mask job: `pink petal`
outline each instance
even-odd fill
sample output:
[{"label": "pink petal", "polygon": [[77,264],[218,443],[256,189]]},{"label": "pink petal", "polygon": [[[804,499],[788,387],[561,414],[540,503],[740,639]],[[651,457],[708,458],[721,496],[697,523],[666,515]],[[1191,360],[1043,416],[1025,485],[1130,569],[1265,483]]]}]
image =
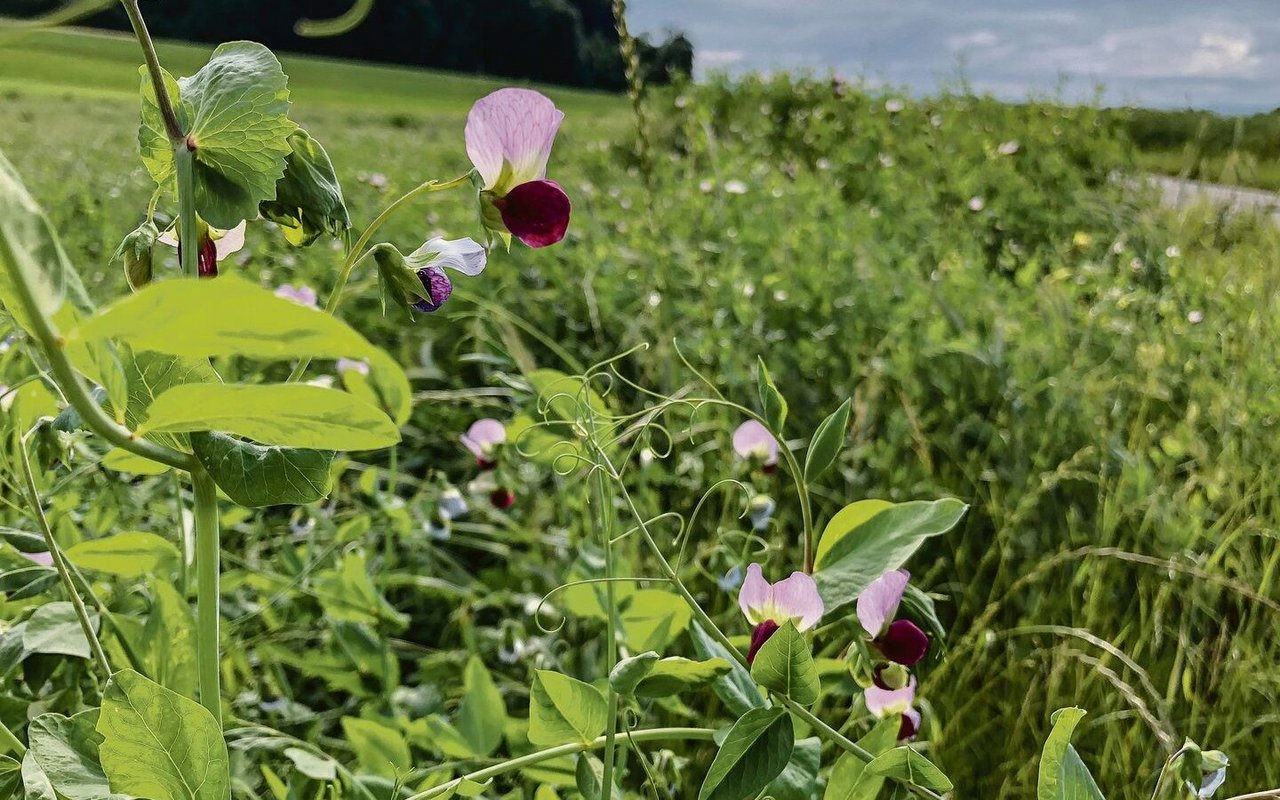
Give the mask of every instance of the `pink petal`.
[{"label": "pink petal", "polygon": [[32,562],[45,566],[53,566],[53,557],[52,553],[48,551],[43,552],[24,552],[20,554]]},{"label": "pink petal", "polygon": [[909,710],[914,702],[917,682],[913,677],[908,685],[900,689],[892,690],[884,689],[873,685],[864,689],[864,700],[868,710],[878,718],[882,718],[891,714],[904,713]]},{"label": "pink petal", "polygon": [[[551,100],[533,90],[505,87],[478,100],[469,112],[464,133],[468,156],[485,181],[485,187],[501,195],[518,185],[543,178],[556,133],[564,117]],[[509,171],[504,176],[504,163]]]},{"label": "pink petal", "polygon": [[238,226],[226,231],[217,231],[211,228],[211,235],[218,238],[214,239],[217,261],[222,261],[228,256],[242,249],[245,243],[246,221],[242,221]]},{"label": "pink petal", "polygon": [[785,619],[793,621],[799,631],[805,631],[817,624],[823,614],[825,609],[815,581],[810,575],[797,571],[787,578],[773,585],[773,603],[777,613]]},{"label": "pink petal", "polygon": [[455,240],[447,240],[441,237],[434,237],[426,242],[405,259],[406,264],[415,269],[432,265],[446,267],[456,270],[467,276],[474,276],[480,274],[486,266],[487,254],[484,247],[468,237]]},{"label": "pink petal", "polygon": [[317,298],[315,291],[311,287],[303,285],[295,286],[288,283],[277,288],[275,292],[276,296],[296,302],[302,305],[312,307],[316,306]]},{"label": "pink petal", "polygon": [[872,638],[878,637],[883,629],[895,616],[909,579],[909,573],[904,570],[890,570],[877,578],[857,597],[857,615],[863,627]]},{"label": "pink petal", "polygon": [[754,625],[758,625],[768,619],[768,610],[773,600],[773,588],[763,577],[760,565],[753,563],[747,568],[747,574],[739,593],[739,605],[749,622]]},{"label": "pink petal", "polygon": [[493,446],[504,443],[506,439],[506,431],[502,423],[494,419],[486,418],[474,422],[460,438],[461,443],[480,460],[487,459]]},{"label": "pink petal", "polygon": [[365,376],[369,376],[370,368],[366,361],[341,358],[335,362],[335,367],[340,374],[350,371],[354,371]]},{"label": "pink petal", "polygon": [[518,239],[529,247],[538,248],[552,245],[563,239],[569,223],[571,212],[571,204],[567,195],[559,185],[550,180],[534,180],[518,185],[503,197],[498,197],[493,201],[501,214],[504,226]]},{"label": "pink petal", "polygon": [[735,452],[743,458],[758,458],[763,460],[764,464],[769,465],[776,463],[778,458],[779,446],[777,441],[769,431],[758,421],[751,419],[741,424],[733,433],[732,442]]}]

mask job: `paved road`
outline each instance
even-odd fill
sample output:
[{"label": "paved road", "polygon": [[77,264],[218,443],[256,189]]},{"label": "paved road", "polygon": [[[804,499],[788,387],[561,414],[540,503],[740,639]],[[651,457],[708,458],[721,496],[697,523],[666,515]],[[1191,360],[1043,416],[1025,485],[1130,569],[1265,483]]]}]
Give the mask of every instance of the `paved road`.
[{"label": "paved road", "polygon": [[1261,190],[1208,183],[1171,177],[1150,175],[1144,179],[1160,191],[1166,205],[1179,207],[1205,203],[1211,203],[1226,207],[1235,212],[1254,212],[1268,215],[1280,225],[1280,194]]}]

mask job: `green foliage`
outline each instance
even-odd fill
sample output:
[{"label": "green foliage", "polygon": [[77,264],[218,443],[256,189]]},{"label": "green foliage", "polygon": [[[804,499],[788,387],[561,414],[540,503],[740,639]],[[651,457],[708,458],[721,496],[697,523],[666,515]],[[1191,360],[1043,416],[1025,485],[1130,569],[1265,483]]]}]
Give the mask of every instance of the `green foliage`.
[{"label": "green foliage", "polygon": [[43,714],[31,722],[28,734],[31,755],[59,796],[74,800],[123,800],[130,796],[114,794],[99,763],[99,749],[101,738],[95,729],[99,714],[96,710],[83,712],[70,718],[54,713]]},{"label": "green foliage", "polygon": [[1105,800],[1088,769],[1083,763],[1071,742],[1072,733],[1086,713],[1083,709],[1071,707],[1062,709],[1055,713],[1051,732],[1045,742],[1039,764],[1036,796],[1038,800]]},{"label": "green foliage", "polygon": [[820,690],[820,682],[817,669],[808,644],[792,622],[788,621],[768,639],[756,654],[751,669],[751,675],[760,685],[803,705],[811,705],[816,701]]},{"label": "green foliage", "polygon": [[604,695],[593,686],[565,675],[546,670],[537,670],[531,690],[529,740],[536,745],[549,746],[574,742],[587,743],[604,732],[608,717],[608,706]]},{"label": "green foliage", "polygon": [[220,433],[198,433],[191,436],[193,452],[223,492],[238,505],[252,508],[276,505],[300,505],[313,502],[327,495],[332,485],[331,466],[336,455],[334,451],[258,445]]},{"label": "green foliage", "polygon": [[774,383],[762,358],[758,357],[756,366],[757,374],[757,392],[763,416],[772,431],[782,431],[788,412],[788,405],[786,399]]},{"label": "green foliage", "polygon": [[289,243],[298,246],[311,245],[322,233],[339,239],[352,224],[334,167],[322,145],[301,128],[289,135],[290,150],[284,173],[277,184],[274,199],[261,201],[259,209],[264,218],[276,223]]},{"label": "green foliage", "polygon": [[690,638],[695,652],[703,660],[718,659],[726,661],[730,664],[730,671],[713,682],[712,686],[720,699],[733,714],[740,716],[755,708],[763,708],[768,705],[747,669],[731,656],[720,643],[716,641],[695,622],[689,629]]},{"label": "green foliage", "polygon": [[410,749],[403,736],[395,730],[374,720],[351,717],[343,717],[341,721],[342,729],[355,752],[358,761],[362,769],[372,774],[392,778],[412,768]]},{"label": "green foliage", "polygon": [[[851,753],[844,753],[839,756],[832,768],[822,800],[872,800],[879,796],[886,780],[885,776],[866,770],[867,763]],[[891,750],[896,743],[901,721],[900,715],[891,715],[880,721],[857,742],[866,751],[876,757]]]},{"label": "green foliage", "polygon": [[786,768],[795,745],[793,724],[789,715],[781,708],[751,709],[742,715],[729,730],[708,770],[698,795],[698,800],[747,800],[754,797]]},{"label": "green foliage", "polygon": [[505,703],[488,670],[479,658],[473,656],[468,660],[464,673],[464,693],[456,723],[458,730],[476,755],[483,756],[491,755],[498,747],[501,742],[506,715]]},{"label": "green foliage", "polygon": [[[22,637],[23,647],[28,653],[61,654],[87,659],[91,656],[90,646],[75,610],[70,602],[56,601],[39,606],[27,621]],[[96,626],[96,617],[91,617],[89,621]]]},{"label": "green foliage", "polygon": [[852,400],[847,400],[818,426],[811,440],[804,465],[804,479],[808,482],[814,482],[833,465],[843,446],[848,427],[852,404]]},{"label": "green foliage", "polygon": [[103,572],[122,578],[135,579],[148,574],[167,573],[177,566],[181,557],[177,547],[156,534],[144,531],[129,531],[101,538],[79,542],[66,550],[65,555],[74,564],[82,568]]},{"label": "green foliage", "polygon": [[662,658],[655,652],[650,651],[619,661],[609,676],[612,689],[622,695],[632,695],[639,698],[661,698],[703,687],[730,673],[731,667],[729,662],[721,658],[714,658],[703,661],[695,661],[681,657]]},{"label": "green foliage", "polygon": [[913,785],[949,793],[953,789],[953,785],[943,772],[923,755],[908,745],[893,748],[876,756],[865,768],[867,773],[895,779]]}]

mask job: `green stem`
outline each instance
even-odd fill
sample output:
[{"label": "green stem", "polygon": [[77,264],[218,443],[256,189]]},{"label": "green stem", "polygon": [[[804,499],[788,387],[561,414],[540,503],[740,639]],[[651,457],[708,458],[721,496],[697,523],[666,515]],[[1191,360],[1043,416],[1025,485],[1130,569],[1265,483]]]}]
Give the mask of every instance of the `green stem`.
[{"label": "green stem", "polygon": [[[557,746],[532,753],[474,772],[411,796],[406,800],[425,800],[446,795],[467,780],[482,783],[492,778],[549,760],[600,748],[605,745],[609,737],[604,735],[586,743],[574,743]],[[671,727],[631,732],[631,739],[636,742],[656,741],[677,739],[686,740],[713,741],[716,731],[708,728],[689,728]]]},{"label": "green stem", "polygon": [[[596,470],[596,495],[601,528],[602,544],[604,549],[606,605],[607,613],[606,628],[605,675],[609,676],[617,663],[618,653],[615,615],[617,606],[615,591],[612,531],[612,513],[608,505],[608,494],[603,471]],[[611,684],[607,690],[609,712],[603,756],[602,795],[609,800],[613,800],[613,779],[618,713],[618,698]]]},{"label": "green stem", "polygon": [[0,720],[0,745],[6,746],[11,750],[16,753],[19,760],[27,753],[27,746]]},{"label": "green stem", "polygon": [[201,250],[196,221],[196,212],[194,202],[194,155],[183,140],[174,144],[178,198],[179,204],[178,237],[182,270],[186,276],[195,278],[198,274],[198,258]]},{"label": "green stem", "polygon": [[15,444],[19,452],[19,461],[32,510],[61,581],[72,604],[93,656],[102,670],[105,678],[109,679],[112,674],[112,669],[94,629],[86,607],[73,581],[44,513],[27,452],[25,438],[15,434]]},{"label": "green stem", "polygon": [[220,659],[219,654],[219,616],[220,594],[219,579],[220,539],[216,487],[211,477],[202,468],[192,472],[194,491],[194,517],[196,541],[197,605],[197,642],[198,668],[201,703],[210,711],[221,727]]},{"label": "green stem", "polygon": [[152,40],[141,13],[137,0],[120,0],[128,16],[136,38],[142,48],[146,64],[154,89],[158,105],[165,122],[166,130],[171,140],[176,142],[185,138],[169,96],[162,69]]},{"label": "green stem", "polygon": [[[443,183],[432,180],[424,182],[397,199],[383,210],[360,235],[347,253],[338,278],[326,301],[324,311],[331,315],[335,314],[341,302],[342,296],[354,268],[365,256],[364,250],[373,236],[397,210],[416,197],[422,194],[448,190],[469,182],[472,173],[468,173]],[[309,357],[298,362],[288,378],[289,382],[297,381],[310,363]]]}]

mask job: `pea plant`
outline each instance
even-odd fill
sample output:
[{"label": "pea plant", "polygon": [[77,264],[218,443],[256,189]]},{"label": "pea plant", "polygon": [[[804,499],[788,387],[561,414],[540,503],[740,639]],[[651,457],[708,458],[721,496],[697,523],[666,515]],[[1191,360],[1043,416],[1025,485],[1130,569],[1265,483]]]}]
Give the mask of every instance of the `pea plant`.
[{"label": "pea plant", "polygon": [[[479,419],[462,436],[495,509],[514,508],[521,464],[538,463],[588,490],[591,540],[561,573],[567,575],[534,612],[540,620],[557,612],[601,625],[591,672],[535,669],[524,715],[513,715],[484,662],[469,657],[458,711],[422,718],[423,736],[445,760],[409,765],[406,745],[366,719],[342,719],[361,765],[352,768],[320,741],[306,741],[228,715],[220,631],[222,509],[306,505],[330,495],[339,453],[394,448],[413,408],[411,384],[401,364],[337,316],[349,279],[361,267],[376,270],[384,313],[429,315],[447,304],[456,276],[479,277],[494,252],[554,246],[566,235],[572,210],[568,194],[545,174],[563,113],[533,90],[505,88],[475,101],[463,134],[472,168],[455,178],[425,180],[392,202],[356,234],[333,164],[321,143],[291,119],[287,78],[272,52],[250,41],[223,44],[196,74],[176,79],[161,66],[136,0],[123,0],[142,50],[140,154],[156,188],[140,222],[115,251],[132,292],[99,307],[86,289],[46,218],[8,161],[0,155],[0,300],[30,346],[35,375],[27,385],[55,391],[59,413],[11,414],[10,468],[19,478],[35,533],[6,529],[4,538],[27,562],[2,578],[9,602],[59,587],[67,599],[38,605],[5,631],[0,658],[15,648],[91,665],[61,704],[81,709],[68,716],[31,702],[25,735],[0,724],[0,795],[26,798],[220,800],[240,794],[229,747],[285,752],[300,778],[287,784],[264,764],[265,783],[276,798],[561,797],[687,796],[664,776],[677,742],[707,749],[697,799],[943,797],[954,787],[930,757],[927,732],[935,731],[917,674],[940,655],[943,634],[932,596],[912,584],[905,564],[923,544],[960,524],[967,507],[957,499],[892,503],[865,499],[831,510],[820,532],[813,484],[836,463],[852,420],[847,399],[808,436],[802,461],[788,441],[788,401],[759,360],[755,403],[729,398],[686,362],[704,392],[663,397],[628,379],[624,355],[575,374],[529,368],[534,406],[511,420]],[[164,637],[165,627],[114,611],[59,544],[45,510],[50,484],[45,465],[85,446],[102,452],[103,466],[132,476],[172,473],[178,497],[190,485],[192,535],[176,558],[194,569],[195,634],[163,643],[196,666],[192,685],[135,647],[139,637]],[[729,439],[738,475],[715,483],[690,512],[649,513],[635,493],[647,462],[670,454],[702,417],[739,421]],[[336,241],[341,259],[324,305],[306,287],[261,287],[220,264],[243,245],[248,225],[276,231],[294,248]],[[717,578],[710,596],[685,557],[699,535],[702,512],[715,492],[743,492],[750,535],[741,548],[760,557]],[[388,219],[421,194],[460,191],[475,205],[479,239],[431,237],[407,253],[376,236]],[[1060,711],[1041,758],[1039,798],[1102,797],[1070,742],[1083,710]],[[1210,796],[1222,782],[1227,757],[1188,743],[1168,761],[1155,786],[1156,797]],[[122,533],[126,577],[175,546]],[[699,726],[652,724],[699,693],[714,702]],[[462,493],[450,486],[436,500],[437,533],[468,510]],[[158,589],[150,616],[188,615],[184,586]],[[304,379],[312,359],[333,360],[342,388]],[[710,611],[716,593],[734,596],[740,613],[730,628]],[[156,273],[160,246],[177,247],[181,275]],[[800,530],[781,530],[773,517],[781,501],[799,510]],[[365,593],[360,561],[340,592]],[[397,764],[387,780],[370,780],[364,766]],[[684,633],[696,658],[672,654],[674,638]],[[567,761],[570,784],[545,777]],[[775,483],[789,486],[786,501],[772,497]]]}]

